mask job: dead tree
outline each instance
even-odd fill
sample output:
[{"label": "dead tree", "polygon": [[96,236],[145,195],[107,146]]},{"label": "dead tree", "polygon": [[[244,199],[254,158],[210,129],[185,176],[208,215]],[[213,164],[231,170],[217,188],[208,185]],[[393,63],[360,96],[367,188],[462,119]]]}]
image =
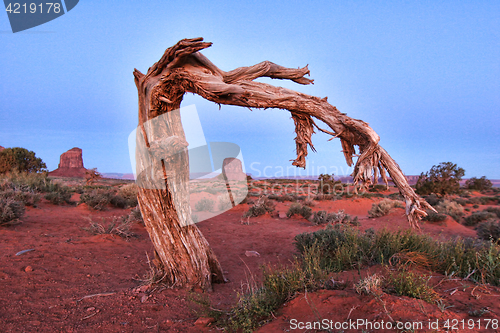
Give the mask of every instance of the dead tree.
[{"label": "dead tree", "polygon": [[[182,40],[166,50],[163,56],[144,75],[135,68],[134,75],[139,97],[139,124],[138,139],[147,149],[136,154],[138,170],[146,170],[137,177],[143,183],[139,187],[139,204],[147,228],[166,279],[171,285],[184,286],[198,286],[209,290],[212,283],[225,281],[219,262],[201,233],[191,221],[188,184],[189,178],[187,146],[179,114],[173,111],[179,109],[183,96],[187,91],[219,104],[234,105],[251,108],[275,108],[289,110],[295,123],[297,156],[292,165],[305,168],[308,146],[314,151],[311,137],[315,128],[340,140],[345,158],[349,167],[354,164],[353,157],[358,157],[353,172],[354,183],[366,186],[376,182],[380,175],[387,185],[387,172],[406,201],[406,213],[411,227],[418,227],[418,221],[426,214],[425,209],[433,208],[418,196],[409,185],[399,166],[379,144],[379,137],[366,122],[349,117],[327,102],[327,98],[320,98],[253,80],[260,77],[269,77],[275,79],[287,79],[306,85],[314,82],[304,76],[310,74],[307,67],[296,69],[286,68],[268,61],[249,67],[241,67],[228,72],[221,70],[198,51],[213,45],[200,38]],[[166,155],[156,167],[148,165],[151,156],[161,156]],[[148,121],[162,115],[165,120],[159,125],[149,126]],[[319,119],[330,128],[324,129],[319,127],[313,119]],[[161,179],[162,187],[154,184],[156,179]]]}]

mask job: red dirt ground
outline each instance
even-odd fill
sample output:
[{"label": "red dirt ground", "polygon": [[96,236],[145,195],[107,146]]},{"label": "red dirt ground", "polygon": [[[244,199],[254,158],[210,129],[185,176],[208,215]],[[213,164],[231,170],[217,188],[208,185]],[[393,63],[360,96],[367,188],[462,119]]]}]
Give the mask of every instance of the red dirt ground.
[{"label": "red dirt ground", "polygon": [[[217,332],[217,328],[199,324],[194,298],[209,297],[212,307],[225,310],[235,303],[237,293],[249,282],[260,277],[260,266],[264,264],[286,264],[297,254],[292,241],[296,234],[322,229],[299,217],[281,219],[275,214],[250,219],[250,224],[241,223],[241,217],[249,205],[242,204],[225,213],[197,224],[217,255],[230,283],[214,285],[214,291],[206,294],[181,290],[166,290],[150,293],[140,284],[149,269],[147,255],[152,256],[152,245],[143,226],[137,223],[133,230],[138,236],[127,241],[117,236],[109,235],[94,236],[81,229],[89,226],[88,216],[95,220],[128,214],[129,210],[110,208],[103,212],[90,211],[86,206],[56,206],[43,201],[37,208],[28,208],[21,224],[15,226],[0,228],[0,332]],[[443,298],[443,304],[450,307],[442,311],[438,307],[416,299],[385,294],[378,298],[357,294],[352,286],[361,277],[381,271],[381,267],[376,266],[360,271],[344,272],[334,276],[335,281],[345,281],[345,290],[326,290],[298,295],[275,314],[276,319],[261,328],[257,332],[313,332],[321,330],[291,330],[291,319],[304,322],[326,319],[336,324],[351,320],[422,322],[425,327],[414,332],[445,332],[443,325],[445,320],[457,320],[459,329],[452,332],[500,332],[500,329],[477,330],[479,322],[484,326],[489,319],[500,319],[499,288],[478,286],[461,279],[447,279],[443,276],[432,274],[431,283]],[[334,212],[341,209],[360,218],[360,230],[386,228],[393,230],[409,228],[402,209],[396,209],[386,217],[368,219],[367,213],[373,203],[380,199],[346,199],[320,202],[312,209]],[[444,239],[454,236],[475,237],[475,231],[448,219],[442,224],[422,223],[422,232]],[[479,318],[469,316],[467,312],[487,308],[489,313]],[[277,203],[276,211],[286,212],[291,202]],[[433,323],[438,319],[440,330],[429,328],[429,320]],[[366,329],[366,332],[398,332],[394,330]],[[474,330],[467,329],[468,320],[475,320]],[[247,256],[245,251],[257,251],[259,256]],[[18,252],[27,249],[35,250],[16,256]],[[362,332],[345,328],[343,332]],[[334,327],[331,332],[343,331]]]}]

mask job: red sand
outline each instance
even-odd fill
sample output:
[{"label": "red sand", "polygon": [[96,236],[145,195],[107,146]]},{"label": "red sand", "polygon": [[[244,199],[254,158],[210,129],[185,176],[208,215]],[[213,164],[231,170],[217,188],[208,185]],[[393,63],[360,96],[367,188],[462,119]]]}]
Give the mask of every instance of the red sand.
[{"label": "red sand", "polygon": [[[136,289],[148,269],[147,255],[152,256],[152,245],[144,228],[138,224],[133,228],[139,237],[127,241],[112,235],[93,236],[81,229],[88,226],[88,216],[95,220],[127,214],[128,210],[110,208],[103,212],[89,211],[86,206],[55,206],[43,201],[38,208],[29,208],[20,225],[0,229],[0,241],[2,252],[0,259],[0,325],[2,332],[183,332],[217,331],[217,329],[194,324],[200,315],[195,312],[196,304],[191,301],[195,294],[184,290],[165,290],[150,294],[144,289]],[[350,319],[384,320],[421,321],[428,325],[428,320],[465,319],[482,320],[500,318],[499,295],[498,288],[476,288],[472,282],[456,279],[446,280],[443,275],[432,274],[431,283],[443,298],[443,304],[450,307],[442,312],[438,307],[412,298],[383,294],[380,299],[356,293],[352,286],[360,277],[356,271],[338,274],[333,278],[347,282],[346,290],[326,290],[298,295],[275,314],[275,320],[261,328],[258,332],[282,332],[290,329],[290,320],[313,321],[319,318],[340,322]],[[322,229],[299,217],[284,219],[268,215],[250,219],[250,225],[242,223],[241,215],[249,206],[244,204],[198,224],[217,255],[230,283],[214,285],[214,292],[207,294],[213,308],[228,309],[236,301],[236,292],[260,277],[260,266],[269,263],[287,263],[294,258],[295,250],[292,240],[296,234]],[[385,228],[399,230],[409,228],[402,209],[397,209],[387,216],[374,219],[367,218],[367,212],[376,199],[347,199],[347,200],[319,202],[313,209],[335,212],[343,208],[347,214],[360,216],[360,230]],[[421,231],[444,239],[455,235],[475,237],[475,231],[448,219],[443,224],[423,223]],[[480,318],[469,317],[467,312],[487,308],[490,312]],[[382,267],[371,267],[361,271],[361,277],[379,271]],[[286,212],[291,202],[277,203],[277,211]],[[245,256],[246,251],[257,251],[259,256]],[[27,249],[36,249],[18,256],[14,254]],[[460,330],[453,332],[473,332],[478,330]],[[433,332],[431,328],[417,332]]]}]

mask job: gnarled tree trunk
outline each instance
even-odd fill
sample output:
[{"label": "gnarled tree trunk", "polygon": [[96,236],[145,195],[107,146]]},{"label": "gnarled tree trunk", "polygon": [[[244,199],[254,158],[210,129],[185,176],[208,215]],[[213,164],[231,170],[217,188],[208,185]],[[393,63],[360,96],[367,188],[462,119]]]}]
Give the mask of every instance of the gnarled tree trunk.
[{"label": "gnarled tree trunk", "polygon": [[[309,84],[313,81],[304,77],[309,72],[308,68],[289,69],[267,61],[248,67],[243,67],[227,72],[222,71],[197,51],[212,46],[201,38],[182,40],[172,47],[166,50],[162,58],[149,69],[146,75],[135,69],[134,74],[139,96],[139,121],[138,144],[146,148],[137,152],[137,163],[139,191],[139,204],[149,233],[169,283],[181,286],[191,285],[209,289],[212,282],[224,281],[221,267],[205,239],[191,220],[188,187],[189,175],[187,147],[179,113],[174,111],[179,109],[184,93],[193,92],[215,103],[257,108],[276,108],[289,110],[295,123],[297,157],[292,164],[305,169],[308,146],[314,150],[311,138],[315,128],[341,140],[344,155],[349,166],[353,165],[353,157],[358,156],[353,174],[355,184],[368,185],[377,181],[379,173],[387,184],[386,170],[406,201],[406,214],[411,225],[417,228],[419,219],[426,215],[425,209],[433,209],[412,190],[398,165],[379,144],[379,136],[363,121],[350,118],[328,103],[326,98],[321,99],[288,89],[254,81],[257,77],[268,77],[276,79],[288,79],[300,84]],[[323,121],[330,129],[318,128],[313,118]],[[163,121],[153,124],[153,120],[160,116]],[[355,146],[359,147],[359,156],[355,150]],[[151,164],[152,159],[160,162]]]}]

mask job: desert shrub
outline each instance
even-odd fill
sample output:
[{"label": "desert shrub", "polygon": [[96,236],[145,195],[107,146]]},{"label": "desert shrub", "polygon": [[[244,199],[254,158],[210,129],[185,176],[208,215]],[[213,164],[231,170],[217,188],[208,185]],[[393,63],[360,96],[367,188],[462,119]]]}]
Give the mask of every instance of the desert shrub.
[{"label": "desert shrub", "polygon": [[132,221],[136,221],[142,224],[144,224],[144,220],[143,219],[142,214],[138,206],[132,208],[130,212],[129,217]]},{"label": "desert shrub", "polygon": [[389,291],[393,291],[397,295],[402,296],[406,296],[414,298],[421,299],[429,303],[433,303],[439,299],[439,296],[434,290],[428,283],[429,282],[428,278],[418,275],[410,271],[402,270],[396,273],[391,273],[387,279],[388,287]]},{"label": "desert shrub", "polygon": [[24,214],[25,208],[23,202],[16,200],[12,198],[4,197],[0,197],[0,226],[11,225],[17,223],[19,218]]},{"label": "desert shrub", "polygon": [[335,198],[335,196],[334,195],[326,194],[319,194],[314,197],[314,200],[321,201],[330,200],[334,200]]},{"label": "desert shrub", "polygon": [[314,212],[312,219],[311,219],[313,223],[317,225],[330,223],[331,224],[344,223],[359,224],[357,217],[352,218],[350,215],[345,213],[344,210],[340,210],[336,213],[329,213],[325,211]]},{"label": "desert shrub", "polygon": [[40,194],[34,192],[30,190],[23,191],[17,188],[13,189],[8,189],[2,190],[0,184],[0,199],[11,199],[15,201],[20,201],[26,206],[31,206],[35,207],[40,200]]},{"label": "desert shrub", "polygon": [[195,211],[205,211],[212,212],[214,208],[214,202],[212,199],[206,198],[201,198],[195,205]]},{"label": "desert shrub", "polygon": [[254,203],[244,215],[244,217],[255,217],[263,215],[268,212],[270,213],[274,211],[275,209],[275,204],[270,200],[266,197],[262,196],[256,203]]},{"label": "desert shrub", "polygon": [[460,188],[459,182],[465,173],[464,169],[457,166],[457,165],[450,162],[442,162],[438,166],[434,165],[429,172],[423,173],[420,176],[415,187],[417,193],[423,195],[434,193],[442,195],[454,193],[458,192]]},{"label": "desert shrub", "polygon": [[335,189],[337,185],[341,186],[341,181],[335,181],[333,173],[331,176],[327,174],[320,174],[318,178],[319,182],[319,192],[322,194],[328,194],[334,192]]},{"label": "desert shrub", "polygon": [[426,216],[421,220],[432,222],[442,222],[446,219],[447,215],[434,212],[430,210],[427,210],[427,216]]},{"label": "desert shrub", "polygon": [[218,210],[220,211],[224,211],[232,208],[233,206],[229,197],[230,196],[220,196],[218,199]]},{"label": "desert shrub", "polygon": [[286,214],[288,218],[289,218],[294,215],[300,215],[306,219],[310,219],[309,218],[312,214],[312,210],[309,206],[302,205],[299,203],[292,203],[288,210]]},{"label": "desert shrub", "polygon": [[263,273],[262,284],[258,287],[256,283],[249,283],[246,291],[238,294],[238,302],[229,312],[227,323],[229,329],[234,331],[243,332],[252,332],[258,327],[269,321],[274,312],[286,302],[293,298],[296,293],[305,291],[313,291],[323,286],[327,276],[325,272],[320,268],[319,263],[321,254],[314,246],[303,254],[302,263],[297,260],[291,264],[293,265],[273,267],[268,265],[263,267]]},{"label": "desert shrub", "polygon": [[403,203],[399,201],[387,199],[383,199],[383,200],[377,203],[374,203],[368,213],[369,217],[379,217],[384,216],[388,214],[392,208],[404,208]]},{"label": "desert shrub", "polygon": [[398,192],[399,193],[393,193],[388,195],[387,198],[391,199],[392,200],[404,201],[404,197]]},{"label": "desert shrub", "polygon": [[497,217],[500,218],[500,208],[494,207],[489,207],[485,209],[484,210],[484,211],[496,214]]},{"label": "desert shrub", "polygon": [[305,199],[303,204],[306,206],[311,207],[312,207],[316,206],[316,202],[314,200],[310,199]]},{"label": "desert shrub", "polygon": [[371,186],[370,185],[369,192],[382,192],[387,190],[387,189],[386,185],[376,184]]},{"label": "desert shrub", "polygon": [[496,218],[496,215],[493,213],[485,211],[481,211],[479,212],[475,212],[471,214],[471,215],[464,218],[464,220],[463,224],[467,226],[474,226],[481,222]]},{"label": "desert shrub", "polygon": [[128,203],[126,199],[119,195],[111,195],[110,200],[110,204],[115,207],[118,208],[124,209],[128,207]]},{"label": "desert shrub", "polygon": [[61,187],[61,188],[45,194],[44,196],[46,200],[50,201],[52,204],[59,205],[66,203],[72,203],[70,199],[71,199],[71,193],[66,189]]},{"label": "desert shrub", "polygon": [[377,274],[373,274],[359,280],[357,284],[354,285],[355,291],[359,294],[371,295],[375,295],[376,296],[381,294],[382,293],[382,289],[381,288],[384,277]]},{"label": "desert shrub", "polygon": [[108,204],[110,204],[111,200],[113,196],[113,192],[111,190],[101,189],[95,189],[93,190],[86,190],[80,197],[80,203],[85,203],[90,209],[99,210],[104,210]]},{"label": "desert shrub", "polygon": [[136,235],[130,230],[133,222],[129,215],[126,216],[116,217],[117,216],[112,217],[111,221],[101,217],[101,222],[96,222],[89,218],[89,227],[82,229],[95,235],[100,234],[115,234],[123,238],[128,239]]},{"label": "desert shrub", "polygon": [[490,197],[484,196],[486,197],[479,197],[479,200],[482,205],[492,204],[498,203],[499,199],[498,197]]},{"label": "desert shrub", "polygon": [[442,202],[438,204],[436,208],[439,213],[447,214],[447,215],[451,216],[454,220],[458,222],[464,214],[464,210],[462,206],[455,202],[447,200],[443,200]]},{"label": "desert shrub", "polygon": [[339,223],[334,227],[330,227],[311,233],[298,234],[295,238],[295,245],[301,254],[316,246],[321,254],[320,263],[320,268],[330,272],[338,272],[353,269],[360,269],[365,266],[376,264],[386,264],[398,262],[403,264],[415,262],[415,258],[420,257],[419,261],[433,271],[444,274],[454,274],[460,277],[467,277],[476,282],[500,285],[500,246],[492,243],[459,238],[444,242],[437,241],[426,235],[420,235],[408,230],[403,232],[392,233],[386,230],[361,232],[351,227]]},{"label": "desert shrub", "polygon": [[500,221],[487,221],[480,223],[477,227],[477,237],[480,239],[487,241],[500,242]]},{"label": "desert shrub", "polygon": [[465,186],[467,189],[481,191],[487,190],[492,188],[492,184],[490,180],[489,180],[485,178],[487,177],[483,176],[481,178],[477,178],[475,177],[471,178],[466,181]]},{"label": "desert shrub", "polygon": [[138,205],[137,197],[138,195],[138,188],[136,184],[135,183],[131,183],[123,186],[119,188],[117,194],[126,200],[126,206],[129,207],[134,207]]},{"label": "desert shrub", "polygon": [[462,206],[466,206],[464,205],[468,204],[469,200],[465,199],[466,198],[462,198],[458,197],[460,198],[454,198],[453,201],[461,205]]}]

